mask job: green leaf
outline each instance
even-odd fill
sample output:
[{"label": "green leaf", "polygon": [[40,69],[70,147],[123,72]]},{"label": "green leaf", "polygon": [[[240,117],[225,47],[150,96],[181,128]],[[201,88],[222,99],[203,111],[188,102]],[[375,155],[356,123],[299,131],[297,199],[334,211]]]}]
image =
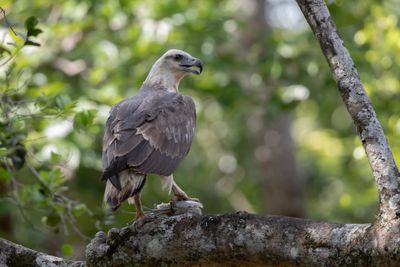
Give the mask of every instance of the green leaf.
[{"label": "green leaf", "polygon": [[57,108],[62,109],[63,109],[70,104],[71,100],[69,97],[70,96],[63,95],[59,95],[55,97],[55,104]]},{"label": "green leaf", "polygon": [[30,40],[26,40],[28,41],[25,41],[24,45],[26,46],[30,46],[28,45],[33,46],[38,46],[39,48],[40,44],[38,43]]},{"label": "green leaf", "polygon": [[38,19],[36,17],[33,16],[29,17],[29,18],[25,20],[25,27],[27,30],[35,28],[35,27],[38,23]]},{"label": "green leaf", "polygon": [[82,203],[80,203],[78,204],[73,207],[73,212],[74,216],[78,217],[80,216],[87,211],[87,206],[84,204]]},{"label": "green leaf", "polygon": [[96,110],[92,109],[90,110],[88,110],[80,112],[77,113],[74,118],[74,124],[73,122],[74,129],[76,129],[78,130],[86,127],[92,124],[94,119],[96,115]]},{"label": "green leaf", "polygon": [[8,153],[9,153],[7,148],[5,147],[0,147],[0,157],[3,157],[8,155]]},{"label": "green leaf", "polygon": [[21,47],[25,44],[23,43],[28,40],[28,38],[24,33],[16,32],[14,33],[13,31],[9,30],[9,35],[12,39],[13,42],[6,43],[8,44],[12,44],[12,46],[17,47]]},{"label": "green leaf", "polygon": [[65,188],[64,184],[66,180],[65,176],[63,175],[60,169],[56,168],[55,168],[50,171],[41,171],[40,174],[41,178],[42,176],[42,180],[49,189],[54,193],[65,191],[66,187]]},{"label": "green leaf", "polygon": [[0,182],[5,183],[3,184],[8,184],[11,179],[11,173],[6,170],[2,168],[0,168]]},{"label": "green leaf", "polygon": [[25,21],[25,27],[27,31],[27,33],[25,39],[24,37],[25,41],[24,45],[27,46],[29,45],[34,46],[40,46],[40,44],[29,39],[29,37],[33,36],[33,37],[37,36],[44,31],[40,30],[42,29],[36,28],[37,23],[38,25],[38,20],[36,17],[32,16]]},{"label": "green leaf", "polygon": [[60,223],[61,221],[60,217],[54,212],[53,212],[47,216],[42,217],[42,223],[46,224],[48,226],[53,227]]},{"label": "green leaf", "polygon": [[34,36],[34,37],[38,35],[43,32],[42,30],[38,28],[33,28],[35,29],[29,29],[27,33],[27,36]]},{"label": "green leaf", "polygon": [[52,162],[56,162],[60,161],[61,157],[59,154],[52,151],[51,152],[51,160]]},{"label": "green leaf", "polygon": [[72,245],[68,244],[63,244],[62,247],[62,252],[64,257],[68,257],[72,255],[73,251],[73,249]]},{"label": "green leaf", "polygon": [[19,194],[19,198],[23,204],[24,203],[25,203],[29,205],[42,204],[44,203],[42,202],[46,202],[46,200],[44,196],[41,191],[42,191],[40,187],[36,184],[37,185],[26,185],[18,192]]}]

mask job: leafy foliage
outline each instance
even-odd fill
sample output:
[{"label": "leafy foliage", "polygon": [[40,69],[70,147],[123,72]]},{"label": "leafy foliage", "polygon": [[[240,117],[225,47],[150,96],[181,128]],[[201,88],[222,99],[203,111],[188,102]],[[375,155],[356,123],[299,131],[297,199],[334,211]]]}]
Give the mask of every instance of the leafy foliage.
[{"label": "leafy foliage", "polygon": [[[38,27],[38,19],[30,16],[25,22],[26,37],[24,43],[19,42],[22,37],[9,25],[11,33],[17,41],[4,44],[8,47],[2,51],[6,54],[0,64],[5,70],[0,94],[2,101],[0,105],[1,114],[0,119],[1,132],[0,137],[0,161],[1,187],[6,188],[3,196],[20,209],[22,216],[29,220],[25,213],[35,209],[37,214],[41,214],[41,220],[44,225],[58,232],[61,227],[68,234],[67,224],[72,224],[79,235],[83,236],[76,225],[77,215],[81,215],[83,209],[87,214],[91,214],[84,204],[69,199],[64,194],[67,190],[67,178],[62,172],[63,167],[61,155],[49,150],[51,156],[44,160],[40,159],[35,142],[30,142],[29,138],[44,138],[44,136],[32,137],[38,134],[43,135],[41,126],[49,120],[66,117],[71,111],[74,106],[69,99],[63,96],[50,97],[42,93],[38,98],[29,94],[39,89],[30,84],[32,78],[30,74],[26,72],[25,67],[18,66],[19,60],[26,46],[41,46],[29,38],[36,37],[43,31]],[[23,177],[27,175],[31,177]]]}]

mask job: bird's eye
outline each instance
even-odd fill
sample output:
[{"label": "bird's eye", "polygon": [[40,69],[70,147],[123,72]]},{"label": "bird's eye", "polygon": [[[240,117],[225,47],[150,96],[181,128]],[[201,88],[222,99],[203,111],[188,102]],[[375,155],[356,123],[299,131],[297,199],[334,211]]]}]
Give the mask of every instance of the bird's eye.
[{"label": "bird's eye", "polygon": [[174,56],[174,60],[179,61],[182,59],[182,55],[178,54],[177,54],[175,55]]}]

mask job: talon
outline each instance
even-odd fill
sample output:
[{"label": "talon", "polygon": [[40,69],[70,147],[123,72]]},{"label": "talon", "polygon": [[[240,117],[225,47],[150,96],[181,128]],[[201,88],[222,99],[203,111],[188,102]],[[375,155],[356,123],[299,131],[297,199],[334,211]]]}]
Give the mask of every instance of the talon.
[{"label": "talon", "polygon": [[149,222],[148,218],[144,215],[140,216],[137,216],[135,222],[134,221],[135,226],[139,227],[139,228],[143,226],[145,223]]},{"label": "talon", "polygon": [[184,201],[190,199],[187,195],[174,195],[173,200],[174,201]]}]

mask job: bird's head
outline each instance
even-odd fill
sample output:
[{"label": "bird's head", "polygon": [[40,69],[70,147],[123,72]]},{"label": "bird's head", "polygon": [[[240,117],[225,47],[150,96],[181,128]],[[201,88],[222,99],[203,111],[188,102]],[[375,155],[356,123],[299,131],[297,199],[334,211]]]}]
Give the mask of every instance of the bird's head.
[{"label": "bird's head", "polygon": [[177,90],[179,83],[182,78],[188,74],[194,74],[199,75],[203,69],[203,65],[200,59],[196,58],[192,56],[188,53],[184,51],[176,49],[170,49],[164,54],[159,58],[153,66],[145,82],[149,85],[160,85],[165,88],[170,89]]},{"label": "bird's head", "polygon": [[198,75],[202,72],[203,68],[202,62],[199,59],[192,56],[186,52],[181,50],[175,49],[171,49],[166,52],[160,59],[162,64],[165,69],[175,73],[180,74],[180,73],[184,75],[192,73]]}]

